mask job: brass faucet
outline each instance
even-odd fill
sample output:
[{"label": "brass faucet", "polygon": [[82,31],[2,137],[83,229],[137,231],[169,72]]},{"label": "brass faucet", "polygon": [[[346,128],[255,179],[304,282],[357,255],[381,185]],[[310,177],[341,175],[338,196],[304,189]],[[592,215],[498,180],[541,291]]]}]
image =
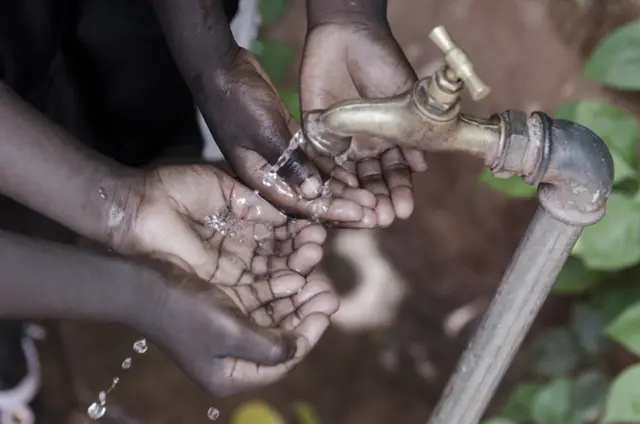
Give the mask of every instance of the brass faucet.
[{"label": "brass faucet", "polygon": [[444,52],[445,63],[435,74],[419,80],[410,90],[391,98],[367,100],[351,100],[337,103],[325,110],[309,112],[303,125],[307,139],[319,153],[334,156],[342,155],[350,148],[352,136],[359,135],[378,137],[392,140],[403,145],[434,151],[443,150],[464,151],[483,157],[491,156],[490,147],[497,145],[501,135],[501,120],[497,117],[485,120],[463,114],[460,110],[460,97],[464,86],[468,89],[473,100],[478,101],[490,94],[490,89],[475,72],[473,65],[467,56],[453,41],[443,26],[439,26],[431,32],[430,39]]},{"label": "brass faucet", "polygon": [[462,114],[460,110],[460,93],[465,85],[474,100],[480,100],[490,92],[489,88],[476,74],[470,61],[441,26],[432,31],[430,38],[444,52],[446,64],[433,75],[417,81],[412,89],[400,95],[383,99],[346,101],[307,115],[302,126],[310,145],[321,154],[337,156],[349,150],[353,136],[360,135],[389,139],[397,144],[432,151],[444,150],[463,151],[484,158],[485,164],[498,177],[518,175],[531,185],[539,185],[537,194],[540,205],[510,264],[505,273],[495,296],[430,419],[429,424],[477,424],[480,419],[584,227],[594,224],[605,214],[606,201],[613,185],[613,163],[611,155],[603,141],[589,129],[572,122],[554,119],[541,112],[534,112],[529,118],[522,112],[510,110],[484,120]]}]

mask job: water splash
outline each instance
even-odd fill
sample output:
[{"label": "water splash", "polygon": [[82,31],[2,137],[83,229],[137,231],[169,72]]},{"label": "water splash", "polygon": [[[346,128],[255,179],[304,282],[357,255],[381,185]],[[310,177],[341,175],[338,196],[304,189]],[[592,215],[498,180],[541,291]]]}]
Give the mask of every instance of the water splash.
[{"label": "water splash", "polygon": [[[87,410],[87,416],[93,420],[99,420],[107,413],[107,399],[109,394],[117,387],[120,382],[120,377],[117,376],[112,379],[111,384],[108,389],[98,392],[98,401],[91,404]],[[138,354],[143,354],[147,352],[149,347],[145,338],[133,342],[133,350]],[[132,357],[126,357],[121,365],[121,369],[126,371],[130,369],[132,365]]]},{"label": "water splash", "polygon": [[240,217],[229,209],[224,207],[217,212],[204,218],[204,226],[213,229],[217,232],[225,236],[228,235],[232,237],[238,236],[238,233],[243,233],[242,222]]},{"label": "water splash", "polygon": [[209,420],[216,420],[219,418],[220,414],[220,412],[218,408],[214,407],[210,407],[207,412],[207,416]]},{"label": "water splash", "polygon": [[87,410],[87,414],[90,419],[94,420],[98,420],[103,417],[106,413],[106,406],[101,404],[97,402],[95,402],[89,406]]},{"label": "water splash", "polygon": [[346,152],[334,158],[335,162],[337,165],[342,166],[348,159],[348,155],[349,151]]},{"label": "water splash", "polygon": [[207,228],[211,228],[225,236],[233,238],[242,244],[249,242],[253,242],[256,247],[262,247],[275,240],[274,229],[273,225],[267,222],[257,222],[246,220],[224,206],[214,214],[205,217],[204,224]]},{"label": "water splash", "polygon": [[298,149],[304,142],[304,135],[302,130],[298,130],[292,137],[287,148],[280,156],[274,165],[273,164],[265,174],[263,178],[263,184],[268,187],[272,186],[278,178],[277,172],[285,165],[297,148]]},{"label": "water splash", "polygon": [[102,418],[106,414],[107,410],[107,398],[110,393],[114,390],[120,381],[119,377],[113,377],[111,386],[105,391],[100,391],[98,395],[98,402],[94,402],[88,407],[87,412],[88,417],[93,420],[98,420]]},{"label": "water splash", "polygon": [[143,338],[135,342],[133,346],[133,350],[138,354],[142,354],[146,353],[148,349],[148,345],[146,339]]}]

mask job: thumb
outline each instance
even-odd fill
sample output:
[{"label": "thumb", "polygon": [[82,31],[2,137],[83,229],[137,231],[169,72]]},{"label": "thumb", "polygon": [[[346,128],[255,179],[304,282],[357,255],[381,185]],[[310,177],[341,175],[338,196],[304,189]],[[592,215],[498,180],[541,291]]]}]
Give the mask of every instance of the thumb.
[{"label": "thumb", "polygon": [[310,200],[317,198],[322,187],[322,180],[317,169],[306,155],[300,148],[290,152],[290,156],[278,171],[278,174],[288,183],[300,187],[300,192],[305,198]]},{"label": "thumb", "polygon": [[260,326],[245,316],[239,314],[236,318],[236,322],[239,327],[238,331],[234,331],[230,336],[228,352],[224,352],[223,356],[233,357],[263,365],[274,366],[282,363],[294,358],[297,350],[297,339],[294,334],[279,329],[267,328]]},{"label": "thumb", "polygon": [[[271,166],[278,165],[278,175],[284,179],[286,183],[294,187],[299,187],[302,195],[310,199],[318,197],[322,184],[320,173],[307,156],[291,142],[298,140],[291,135],[296,134],[299,126],[282,100],[276,88],[253,54],[246,50],[242,49],[232,64],[223,72],[224,80],[211,91],[213,96],[218,96],[218,102],[205,105],[205,116],[211,124],[217,142],[238,175],[252,174],[258,169],[247,170],[247,161],[236,153],[241,148],[256,153]],[[264,187],[253,187],[263,192]]]}]

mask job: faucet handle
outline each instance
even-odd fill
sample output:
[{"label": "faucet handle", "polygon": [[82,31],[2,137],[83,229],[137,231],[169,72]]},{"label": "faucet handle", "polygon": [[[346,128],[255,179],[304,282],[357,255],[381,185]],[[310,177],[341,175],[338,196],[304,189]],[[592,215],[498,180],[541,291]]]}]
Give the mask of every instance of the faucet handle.
[{"label": "faucet handle", "polygon": [[446,30],[443,26],[438,26],[431,31],[430,38],[445,55],[445,61],[453,73],[464,82],[474,101],[478,101],[486,97],[491,91],[490,87],[479,77],[475,71],[472,63],[463,50],[456,45]]}]

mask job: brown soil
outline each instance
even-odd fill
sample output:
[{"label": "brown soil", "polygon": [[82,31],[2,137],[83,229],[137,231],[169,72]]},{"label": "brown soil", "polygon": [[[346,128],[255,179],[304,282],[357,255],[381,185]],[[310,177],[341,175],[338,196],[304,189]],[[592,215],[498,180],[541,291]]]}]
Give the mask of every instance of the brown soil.
[{"label": "brown soil", "polygon": [[[213,404],[223,411],[218,422],[225,423],[233,407],[250,398],[264,398],[287,414],[293,401],[306,399],[316,406],[325,424],[424,423],[427,419],[470,334],[469,329],[455,339],[444,335],[442,321],[451,311],[474,300],[490,298],[534,210],[536,201],[508,200],[477,184],[474,177],[483,165],[472,158],[452,154],[430,154],[430,171],[415,178],[417,209],[411,218],[377,234],[380,248],[400,274],[409,282],[411,293],[391,329],[374,334],[348,335],[331,328],[311,356],[285,380],[264,390],[224,400],[214,399],[193,385],[157,350],[152,348],[143,360],[138,361],[114,393],[112,401],[123,412],[122,422],[167,423],[206,423],[206,410]],[[606,29],[621,21],[598,22],[600,15],[589,14],[596,34],[589,35],[576,30],[586,19],[569,0],[392,0],[389,14],[396,36],[418,70],[441,56],[428,39],[428,30],[443,23],[475,62],[478,72],[493,89],[492,96],[480,103],[465,102],[466,111],[485,116],[508,108],[550,111],[563,100],[602,94],[598,87],[580,78],[580,69],[585,53]],[[89,402],[110,382],[137,336],[117,326],[66,323],[61,327],[64,355],[71,367],[75,389],[82,402]],[[302,48],[305,30],[303,2],[296,0],[284,20],[267,28],[268,34]],[[564,319],[565,300],[551,299],[536,326]],[[519,355],[505,383],[510,385],[526,372],[526,356]],[[354,275],[344,263],[332,262],[343,269],[334,284],[347,290]],[[72,389],[59,374],[48,379],[53,396]],[[47,344],[47,363],[58,371],[61,363],[52,361],[57,345]],[[290,72],[290,83],[295,86],[295,65]],[[426,362],[431,368],[430,373],[420,372]],[[398,367],[384,366],[392,357]]]}]

